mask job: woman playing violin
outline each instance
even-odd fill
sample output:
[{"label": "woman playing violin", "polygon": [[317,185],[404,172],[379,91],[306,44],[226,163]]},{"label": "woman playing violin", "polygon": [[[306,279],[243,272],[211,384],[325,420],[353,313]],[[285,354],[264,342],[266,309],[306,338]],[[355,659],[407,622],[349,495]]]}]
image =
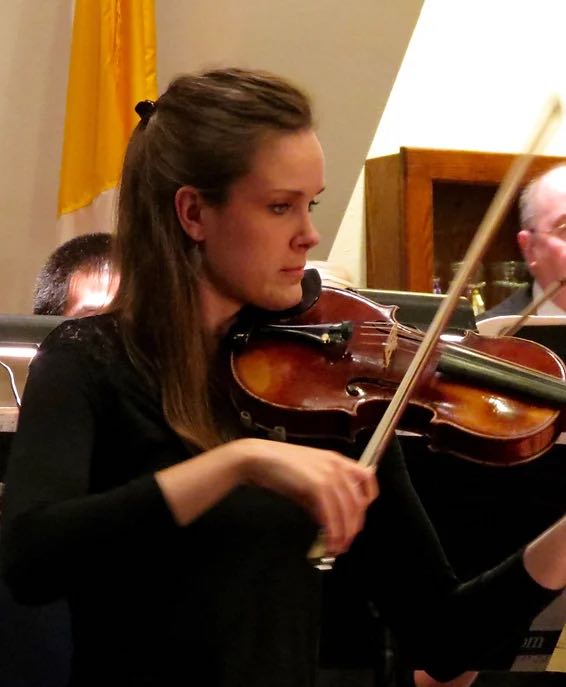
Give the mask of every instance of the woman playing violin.
[{"label": "woman playing violin", "polygon": [[566,582],[565,522],[484,576],[462,586],[450,568],[410,485],[397,444],[391,446],[379,469],[380,498],[375,474],[333,451],[245,436],[231,405],[224,377],[225,337],[244,307],[280,311],[301,303],[303,270],[308,252],[320,239],[310,216],[324,185],[323,153],[313,128],[309,100],[298,89],[273,75],[243,70],[219,70],[175,79],[156,103],[139,103],[140,121],[129,142],[121,182],[117,236],[120,289],[106,314],[66,322],[48,337],[31,367],[7,478],[3,550],[3,571],[18,600],[35,604],[65,596],[71,608],[74,638],[72,685],[166,685],[180,682],[191,685],[299,687],[316,684],[320,575],[306,559],[317,530],[324,529],[328,553],[341,554],[332,574],[344,603],[378,609],[414,663],[443,679],[481,663],[493,647],[520,632]]}]

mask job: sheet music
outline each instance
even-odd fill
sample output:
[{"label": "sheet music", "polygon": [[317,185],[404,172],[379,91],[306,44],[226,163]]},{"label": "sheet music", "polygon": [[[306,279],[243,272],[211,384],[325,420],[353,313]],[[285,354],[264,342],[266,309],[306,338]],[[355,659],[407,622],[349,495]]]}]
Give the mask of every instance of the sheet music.
[{"label": "sheet music", "polygon": [[[481,320],[477,322],[477,327],[479,334],[487,336],[499,336],[500,332],[512,325],[516,322],[519,315],[504,315]],[[530,315],[522,326],[566,326],[566,316],[546,316]]]}]

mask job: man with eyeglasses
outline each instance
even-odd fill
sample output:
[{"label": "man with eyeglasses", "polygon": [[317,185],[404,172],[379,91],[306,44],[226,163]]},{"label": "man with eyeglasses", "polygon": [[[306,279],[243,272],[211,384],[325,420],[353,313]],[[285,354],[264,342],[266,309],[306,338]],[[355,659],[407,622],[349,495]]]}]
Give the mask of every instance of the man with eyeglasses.
[{"label": "man with eyeglasses", "polygon": [[[547,527],[566,505],[565,446],[557,444],[544,455],[524,465],[502,471],[482,466],[453,461],[443,455],[434,455],[433,461],[427,460],[423,478],[413,465],[415,457],[407,455],[412,478],[437,528],[449,557],[461,577],[471,576],[525,543],[533,535]],[[531,278],[530,283],[516,290],[512,295],[477,318],[479,320],[498,316],[519,314],[552,283],[566,277],[566,164],[560,164],[532,180],[523,190],[519,199],[519,228],[517,239]],[[542,687],[548,685],[566,684],[565,674],[558,672],[508,672],[515,657],[505,651],[495,651],[488,671],[481,672],[473,687]],[[562,288],[537,308],[537,315],[566,315],[566,288]],[[456,501],[441,502],[442,496],[427,485],[438,474],[456,495]],[[460,544],[461,531],[467,531],[468,544]],[[559,616],[566,604],[561,598],[557,612]],[[474,552],[474,557],[469,556],[470,547]]]},{"label": "man with eyeglasses", "polygon": [[[520,225],[517,239],[533,282],[525,288],[519,289],[513,295],[482,315],[481,319],[502,315],[517,314],[526,308],[530,302],[545,290],[551,283],[566,277],[566,164],[561,164],[551,169],[532,181],[524,188],[519,201]],[[551,298],[538,307],[536,315],[566,315],[566,288],[562,288]]]}]

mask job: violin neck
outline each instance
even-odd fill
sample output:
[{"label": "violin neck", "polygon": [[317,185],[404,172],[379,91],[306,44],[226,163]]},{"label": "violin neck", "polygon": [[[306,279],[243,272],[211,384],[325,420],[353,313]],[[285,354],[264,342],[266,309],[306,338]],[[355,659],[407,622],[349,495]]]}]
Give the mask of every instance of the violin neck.
[{"label": "violin neck", "polygon": [[485,382],[486,387],[508,391],[515,391],[535,400],[542,400],[560,404],[566,403],[566,385],[562,379],[499,359],[493,358],[473,350],[455,346],[447,345],[440,357],[437,369],[441,372],[451,377],[468,379],[476,382]]}]

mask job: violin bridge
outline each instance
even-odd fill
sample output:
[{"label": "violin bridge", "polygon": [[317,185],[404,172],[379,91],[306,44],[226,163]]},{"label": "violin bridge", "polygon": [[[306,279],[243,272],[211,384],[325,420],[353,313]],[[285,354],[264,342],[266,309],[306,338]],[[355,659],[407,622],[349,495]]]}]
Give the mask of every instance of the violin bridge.
[{"label": "violin bridge", "polygon": [[391,327],[387,340],[383,348],[383,362],[384,370],[387,370],[389,366],[394,353],[397,349],[398,343],[398,324],[394,323]]}]

